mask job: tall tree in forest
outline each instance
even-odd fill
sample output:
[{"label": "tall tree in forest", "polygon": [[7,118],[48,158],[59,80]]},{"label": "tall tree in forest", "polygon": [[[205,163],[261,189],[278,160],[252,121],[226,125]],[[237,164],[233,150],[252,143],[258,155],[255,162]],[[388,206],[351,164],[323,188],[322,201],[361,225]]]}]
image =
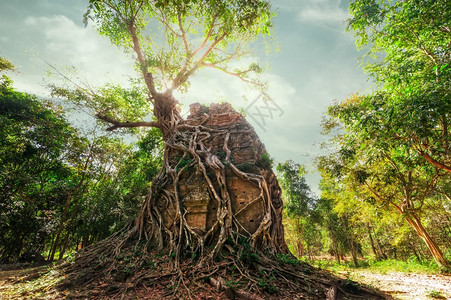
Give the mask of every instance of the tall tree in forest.
[{"label": "tall tree in forest", "polygon": [[310,255],[310,251],[305,252],[305,248],[309,248],[313,244],[313,240],[315,235],[314,229],[315,227],[312,220],[312,215],[315,205],[315,199],[314,199],[309,186],[306,182],[305,177],[305,169],[302,165],[298,164],[291,160],[277,164],[277,170],[279,173],[279,178],[284,194],[286,214],[295,223],[295,243],[298,256]]},{"label": "tall tree in forest", "polygon": [[[4,75],[0,81],[0,215],[0,261],[7,262],[16,261],[24,252],[39,253],[44,249],[46,240],[51,236],[51,216],[63,200],[74,176],[73,172],[63,160],[67,160],[74,150],[74,143],[77,139],[75,130],[70,126],[61,110],[53,105],[39,101],[35,96],[17,91],[12,87],[12,81]],[[0,58],[0,68],[13,69],[12,64]]]},{"label": "tall tree in forest", "polygon": [[[171,1],[91,0],[84,22],[92,20],[100,33],[109,37],[112,43],[128,52],[133,52],[145,86],[144,98],[122,97],[125,108],[120,106],[119,99],[111,99],[111,95],[100,97],[89,92],[84,95],[90,98],[90,103],[83,103],[96,111],[98,118],[111,124],[110,130],[125,127],[157,127],[162,131],[164,140],[168,140],[172,135],[176,126],[183,121],[179,113],[178,101],[173,97],[174,90],[187,90],[192,75],[204,68],[213,68],[234,76],[250,84],[260,87],[265,86],[254,75],[262,71],[257,63],[252,63],[245,69],[232,69],[228,63],[250,53],[249,42],[261,35],[269,34],[272,13],[268,1]],[[141,119],[152,111],[156,121],[147,123]],[[81,93],[87,91],[77,90]]]},{"label": "tall tree in forest", "polygon": [[356,216],[357,218],[356,210],[362,210],[352,201],[353,195],[348,193],[335,182],[336,178],[332,180],[324,171],[324,159],[319,160],[319,168],[322,177],[321,188],[322,196],[318,203],[318,209],[323,224],[328,229],[330,237],[332,241],[331,249],[339,262],[339,258],[340,251],[350,252],[355,267],[359,266],[357,254],[361,252],[361,244],[359,243],[355,233],[357,227]]},{"label": "tall tree in forest", "polygon": [[421,221],[421,212],[429,198],[439,191],[451,171],[448,126],[449,113],[451,109],[450,92],[450,62],[451,48],[450,14],[446,1],[412,0],[391,2],[385,1],[358,0],[350,2],[350,11],[352,16],[348,21],[348,29],[353,30],[358,39],[356,44],[361,47],[368,46],[369,52],[364,58],[364,67],[379,85],[380,89],[367,96],[351,96],[346,100],[329,108],[330,119],[324,123],[327,131],[341,124],[346,132],[338,134],[336,141],[340,149],[331,160],[331,171],[341,175],[344,183],[357,191],[364,187],[365,192],[369,192],[372,198],[382,203],[390,204],[401,214],[425,242],[438,264],[445,266],[449,265],[436,243],[426,230]]},{"label": "tall tree in forest", "polygon": [[449,264],[441,251],[422,223],[421,217],[430,198],[434,197],[447,179],[449,173],[423,160],[414,149],[393,139],[389,132],[381,132],[377,135],[369,135],[365,128],[372,126],[372,121],[365,121],[378,109],[365,101],[375,96],[362,97],[352,96],[346,101],[329,108],[329,119],[323,124],[327,132],[339,126],[343,126],[344,132],[339,133],[335,136],[334,140],[339,150],[334,154],[322,159],[320,168],[326,176],[341,180],[342,189],[354,192],[356,198],[365,199],[370,204],[376,202],[391,206],[399,212],[425,242],[437,263],[445,267]]}]

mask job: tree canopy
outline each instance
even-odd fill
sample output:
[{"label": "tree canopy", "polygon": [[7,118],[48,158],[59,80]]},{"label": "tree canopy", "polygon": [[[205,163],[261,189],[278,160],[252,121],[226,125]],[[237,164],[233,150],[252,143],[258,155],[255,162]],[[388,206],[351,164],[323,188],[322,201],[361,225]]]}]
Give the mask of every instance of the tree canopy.
[{"label": "tree canopy", "polygon": [[348,29],[355,33],[358,46],[363,49],[369,49],[363,60],[364,68],[379,86],[379,89],[367,95],[354,95],[345,100],[330,107],[323,126],[327,134],[336,128],[334,142],[339,151],[320,161],[320,168],[328,181],[341,180],[333,183],[339,191],[353,191],[355,197],[370,204],[389,204],[399,212],[425,242],[438,263],[443,266],[450,265],[422,223],[421,217],[431,202],[449,198],[448,184],[450,173],[450,142],[448,125],[451,108],[450,87],[451,23],[446,1],[379,1],[361,0],[350,2],[351,17],[348,21]]},{"label": "tree canopy", "polygon": [[[74,89],[53,87],[55,95],[62,96],[92,109],[99,119],[111,123],[109,130],[124,127],[160,127],[164,137],[169,129],[169,123],[175,124],[179,118],[177,101],[172,97],[173,90],[187,90],[192,75],[204,68],[213,68],[238,78],[251,85],[261,88],[265,86],[256,76],[263,71],[256,61],[246,66],[235,66],[231,62],[238,58],[251,53],[250,42],[262,35],[268,35],[273,14],[268,0],[253,1],[245,0],[224,1],[214,0],[177,1],[119,0],[91,0],[84,19],[86,24],[91,20],[100,33],[108,37],[112,43],[134,56],[137,69],[142,74],[131,92],[109,86],[95,91],[87,86],[79,85]],[[152,110],[156,121],[143,121]]]},{"label": "tree canopy", "polygon": [[350,9],[351,17],[348,21],[348,29],[353,31],[357,38],[357,44],[360,48],[369,49],[363,60],[364,68],[381,88],[377,91],[360,99],[359,109],[355,109],[348,119],[355,131],[375,137],[378,143],[389,139],[417,152],[423,159],[441,169],[451,172],[451,165],[449,127],[449,120],[451,109],[451,14],[448,1],[417,0],[397,1],[380,1],[364,0],[351,2]]}]

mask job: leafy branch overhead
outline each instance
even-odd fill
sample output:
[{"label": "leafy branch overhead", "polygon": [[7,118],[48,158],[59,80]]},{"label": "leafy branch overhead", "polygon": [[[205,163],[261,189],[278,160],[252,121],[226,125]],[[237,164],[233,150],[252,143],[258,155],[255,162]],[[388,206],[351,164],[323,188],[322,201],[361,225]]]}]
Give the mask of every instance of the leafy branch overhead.
[{"label": "leafy branch overhead", "polygon": [[[141,94],[133,96],[132,92],[110,86],[95,90],[87,84],[83,85],[72,83],[76,89],[53,87],[54,95],[64,97],[76,102],[84,102],[85,107],[91,108],[100,119],[111,124],[110,130],[122,127],[159,126],[155,123],[143,121],[146,116],[154,109],[170,109],[178,104],[172,96],[174,90],[186,91],[193,74],[204,68],[212,68],[233,76],[258,89],[265,89],[265,84],[257,76],[263,71],[257,62],[252,62],[246,67],[233,67],[231,62],[251,53],[250,43],[262,35],[269,35],[272,13],[269,2],[264,0],[252,1],[244,0],[222,1],[218,0],[184,1],[112,0],[91,0],[84,18],[86,26],[90,20],[100,33],[110,38],[112,43],[134,56],[137,69],[141,75],[138,85],[133,85],[133,90],[140,90]],[[154,115],[157,120],[163,115],[154,111]],[[137,87],[142,84],[146,89]]]},{"label": "leafy branch overhead", "polygon": [[[75,84],[75,89],[53,87],[54,94],[76,102],[82,98],[101,120],[111,123],[110,129],[124,127],[141,126],[144,119],[151,110],[149,104],[155,107],[156,103],[163,98],[171,98],[174,90],[186,91],[193,75],[202,68],[212,68],[233,76],[252,86],[262,89],[266,86],[257,76],[263,71],[257,62],[252,62],[246,67],[233,67],[231,62],[252,53],[249,45],[261,35],[269,35],[272,13],[269,1],[245,1],[241,0],[229,1],[178,1],[92,0],[84,17],[85,24],[91,21],[101,34],[106,35],[116,45],[135,57],[137,70],[142,74],[139,85],[134,85],[133,90],[140,90],[142,94],[133,96],[130,91],[120,90],[110,85],[99,90],[95,90],[88,85]],[[145,90],[138,87],[144,82]],[[158,124],[144,123],[149,126]]]},{"label": "leafy branch overhead", "polygon": [[0,71],[10,70],[14,70],[15,67],[14,66],[10,61],[0,56]]}]

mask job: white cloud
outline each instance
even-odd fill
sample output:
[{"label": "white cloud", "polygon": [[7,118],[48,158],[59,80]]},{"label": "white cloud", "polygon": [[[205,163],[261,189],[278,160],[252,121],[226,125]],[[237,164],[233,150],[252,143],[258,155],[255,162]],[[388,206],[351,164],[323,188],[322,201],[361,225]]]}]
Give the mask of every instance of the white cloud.
[{"label": "white cloud", "polygon": [[[73,67],[80,78],[72,79],[85,81],[94,86],[103,84],[110,81],[126,85],[128,76],[134,75],[133,61],[121,51],[112,45],[108,39],[100,35],[91,27],[84,28],[62,14],[42,17],[27,17],[24,22],[26,33],[30,41],[26,48],[32,49],[33,69],[22,70],[23,76],[19,84],[36,93],[40,94],[45,93],[43,87],[36,83],[41,81],[35,77],[45,77],[46,70],[51,69],[43,62],[46,61],[65,74],[67,67]],[[50,78],[52,82],[58,81],[58,78]],[[26,82],[35,82],[34,87]],[[29,80],[31,75],[33,79]]]},{"label": "white cloud", "polygon": [[24,24],[28,26],[32,26],[36,25],[37,21],[37,18],[33,17],[27,17],[25,20]]}]

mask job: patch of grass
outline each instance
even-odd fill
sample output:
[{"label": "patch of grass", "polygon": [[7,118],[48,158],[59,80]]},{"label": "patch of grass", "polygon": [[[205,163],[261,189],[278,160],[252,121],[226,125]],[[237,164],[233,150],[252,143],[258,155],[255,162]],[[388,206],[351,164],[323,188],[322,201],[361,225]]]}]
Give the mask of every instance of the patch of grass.
[{"label": "patch of grass", "polygon": [[391,259],[377,261],[370,259],[359,261],[359,267],[357,268],[353,265],[352,261],[346,261],[339,263],[334,260],[316,260],[309,262],[319,268],[330,270],[335,273],[340,272],[345,272],[354,269],[362,269],[377,272],[383,274],[391,272],[416,273],[438,274],[441,271],[439,266],[433,261],[423,261],[421,262],[415,259],[410,259],[406,261]]},{"label": "patch of grass", "polygon": [[430,261],[426,261],[420,262],[416,260],[411,260],[405,261],[389,259],[381,261],[376,261],[369,265],[368,269],[375,271],[382,272],[394,272],[417,273],[439,273],[440,269],[438,265],[434,262]]},{"label": "patch of grass", "polygon": [[430,297],[434,299],[445,299],[447,298],[440,293],[440,292],[434,290],[427,292],[427,296]]},{"label": "patch of grass", "polygon": [[287,254],[277,254],[277,256],[276,257],[279,262],[287,264],[297,265],[299,264],[299,260],[291,255]]}]

